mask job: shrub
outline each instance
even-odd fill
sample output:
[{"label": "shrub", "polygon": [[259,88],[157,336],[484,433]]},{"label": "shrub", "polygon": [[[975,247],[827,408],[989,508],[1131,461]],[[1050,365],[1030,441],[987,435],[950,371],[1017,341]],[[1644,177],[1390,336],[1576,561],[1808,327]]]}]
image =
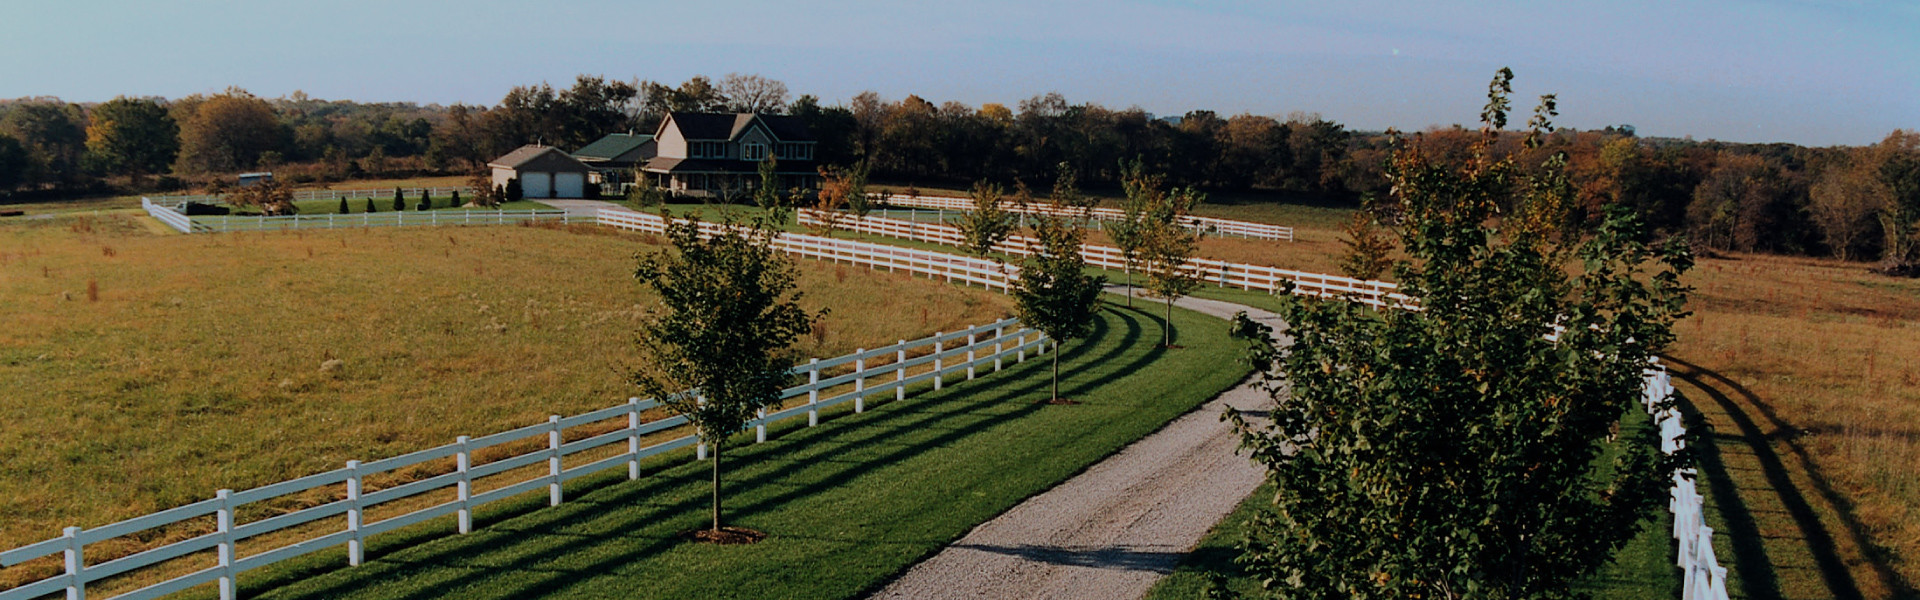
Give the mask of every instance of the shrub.
[{"label": "shrub", "polygon": [[457,189],[452,192],[449,203],[449,208],[457,208],[463,205],[461,201],[461,197]]},{"label": "shrub", "polygon": [[373,213],[378,212],[375,203],[373,199],[369,197],[366,200],[365,208],[365,212],[369,213]]},{"label": "shrub", "polygon": [[394,191],[392,209],[397,212],[406,210],[405,198],[401,189],[397,188]]},{"label": "shrub", "polygon": [[429,191],[423,189],[419,202],[417,206],[417,210],[422,211],[426,211],[432,209],[432,202]]},{"label": "shrub", "polygon": [[347,199],[343,197],[339,200],[337,213],[341,214],[349,214],[350,210]]},{"label": "shrub", "polygon": [[503,192],[503,202],[516,202],[523,198],[524,191],[519,178],[515,177],[509,179],[506,183]]}]

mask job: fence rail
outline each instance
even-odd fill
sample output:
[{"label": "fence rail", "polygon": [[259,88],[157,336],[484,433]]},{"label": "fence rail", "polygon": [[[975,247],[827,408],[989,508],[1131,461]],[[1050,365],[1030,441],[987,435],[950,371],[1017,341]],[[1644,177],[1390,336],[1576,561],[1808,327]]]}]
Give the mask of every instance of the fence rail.
[{"label": "fence rail", "polygon": [[[409,199],[417,199],[424,192],[433,197],[446,197],[458,192],[470,198],[476,190],[467,186],[446,186],[444,187],[413,187],[346,189],[298,189],[292,191],[294,201],[328,200],[374,198],[391,198],[397,188]],[[224,203],[224,194],[180,194],[154,197],[157,203],[177,204],[188,202],[215,203]]]},{"label": "fence rail", "polygon": [[[916,274],[947,281],[978,285],[1003,292],[1009,290],[1017,275],[1018,267],[989,260],[883,244],[870,243],[793,233],[779,233],[771,239],[771,246],[776,250],[798,256]],[[598,222],[602,225],[657,234],[665,232],[667,220],[657,215],[620,209],[600,209],[597,214]],[[724,229],[724,225],[702,222],[700,226],[709,233]]]},{"label": "fence rail", "polygon": [[[1411,306],[1409,298],[1397,292],[1397,284],[1209,259],[1195,258],[1184,266],[1194,277],[1219,286],[1273,292],[1281,290],[1284,282],[1293,281],[1295,294],[1334,298],[1346,298],[1376,306]],[[966,238],[957,227],[881,217],[859,217],[846,213],[799,209],[798,216],[800,224],[811,226],[826,226],[864,233],[962,247]],[[1117,247],[1087,244],[1082,246],[1082,255],[1088,264],[1108,269],[1127,270],[1134,268]],[[1025,236],[1012,236],[995,247],[996,251],[1021,256],[1033,255],[1040,247],[1039,241]],[[1009,266],[1013,273],[1019,268]]]},{"label": "fence rail", "polygon": [[[1188,228],[1205,233],[1274,241],[1294,241],[1292,227],[1192,215],[1181,217],[1181,223]],[[1096,207],[1090,208],[1084,213],[1056,208],[1050,205],[1024,205],[1002,200],[1001,208],[1013,213],[1049,215],[1091,219],[1101,221],[1117,221],[1125,218],[1125,212],[1117,209]],[[875,195],[875,199],[890,205],[965,211],[974,210],[974,202],[968,198],[929,196],[884,196]]]},{"label": "fence rail", "polygon": [[[630,480],[641,477],[642,459],[694,445],[698,459],[706,459],[705,444],[695,433],[659,440],[688,422],[681,416],[645,421],[646,413],[660,406],[658,400],[631,398],[625,403],[569,417],[551,416],[546,422],[478,437],[461,436],[455,443],[372,461],[348,461],[343,468],[241,491],[219,490],[213,498],[115,523],[90,528],[68,527],[60,537],[0,552],[0,568],[55,556],[62,560],[63,573],[0,592],[0,600],[27,600],[64,592],[70,600],[85,600],[89,583],[208,551],[216,553],[214,564],[112,597],[127,600],[151,599],[216,582],[221,599],[234,599],[237,574],[345,544],[350,567],[362,564],[367,538],[452,514],[459,534],[471,533],[474,509],[545,488],[550,506],[564,502],[564,482],[624,467]],[[1020,362],[1048,351],[1044,336],[1011,319],[826,359],[816,359],[792,369],[791,376],[807,382],[784,389],[781,399],[807,399],[760,415],[749,423],[757,443],[766,441],[768,424],[805,417],[809,427],[818,424],[820,410],[850,402],[855,412],[864,412],[866,398],[891,392],[894,400],[904,400],[907,388],[926,382],[940,390],[947,379],[1000,370],[1007,360]],[[107,561],[87,564],[87,546],[208,516],[216,518],[214,531]],[[311,490],[340,491],[344,498],[241,524],[235,519],[238,507]],[[452,490],[456,499],[370,521],[369,509],[394,501]],[[237,544],[243,540],[304,525],[311,537],[241,556]],[[367,480],[453,458],[453,466],[438,474],[373,490]],[[546,444],[529,451],[480,463],[476,451],[544,439]],[[319,531],[309,523],[345,515],[345,529]],[[535,475],[506,484],[497,480],[530,473]]]},{"label": "fence rail", "polygon": [[151,216],[172,228],[183,233],[190,233],[194,231],[191,219],[169,207],[157,204],[147,197],[141,197],[142,208]]},{"label": "fence rail", "polygon": [[567,223],[593,221],[587,218],[574,216],[563,210],[490,211],[471,210],[398,211],[378,213],[294,215],[282,216],[208,216],[188,217],[173,207],[142,197],[142,205],[148,214],[177,230],[187,233],[275,230],[457,225],[503,225],[537,221]]},{"label": "fence rail", "polygon": [[[1673,473],[1669,508],[1674,520],[1672,534],[1676,542],[1676,566],[1682,570],[1683,581],[1682,600],[1729,600],[1726,582],[1727,569],[1719,565],[1712,543],[1714,530],[1704,523],[1704,498],[1696,489],[1697,470],[1683,467]],[[1642,404],[1659,429],[1663,452],[1670,454],[1679,451],[1684,445],[1685,428],[1682,415],[1676,407],[1664,405],[1674,392],[1669,372],[1655,359],[1650,368],[1645,371]]]}]

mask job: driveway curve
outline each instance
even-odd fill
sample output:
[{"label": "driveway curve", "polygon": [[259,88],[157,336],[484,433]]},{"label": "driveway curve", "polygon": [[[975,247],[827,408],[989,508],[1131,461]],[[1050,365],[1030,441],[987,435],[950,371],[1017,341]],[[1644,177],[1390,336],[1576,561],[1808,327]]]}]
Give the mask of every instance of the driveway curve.
[{"label": "driveway curve", "polygon": [[[1216,524],[1263,481],[1263,469],[1235,451],[1239,439],[1219,416],[1228,405],[1243,411],[1263,411],[1272,405],[1272,399],[1249,380],[1058,486],[1033,497],[978,527],[934,556],[916,565],[871,597],[879,599],[970,599],[987,598],[1112,600],[1143,597]],[[1241,311],[1281,332],[1285,325],[1271,312],[1220,301],[1184,297],[1175,305],[1225,319]],[[1108,292],[1125,293],[1117,285]]]}]

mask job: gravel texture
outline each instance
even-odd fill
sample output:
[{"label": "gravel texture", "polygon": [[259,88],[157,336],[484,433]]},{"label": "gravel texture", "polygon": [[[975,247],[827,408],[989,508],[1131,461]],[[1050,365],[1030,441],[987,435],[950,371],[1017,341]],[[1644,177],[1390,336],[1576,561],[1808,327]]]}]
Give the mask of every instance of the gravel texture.
[{"label": "gravel texture", "polygon": [[[1140,598],[1263,480],[1263,469],[1235,451],[1239,439],[1219,416],[1227,405],[1243,411],[1264,411],[1273,401],[1247,381],[1066,482],[981,525],[934,556],[918,564],[872,597],[890,599],[993,598],[1106,600]],[[1240,310],[1280,331],[1281,323],[1273,313],[1226,302],[1189,298],[1177,301],[1175,305],[1227,319]]]}]

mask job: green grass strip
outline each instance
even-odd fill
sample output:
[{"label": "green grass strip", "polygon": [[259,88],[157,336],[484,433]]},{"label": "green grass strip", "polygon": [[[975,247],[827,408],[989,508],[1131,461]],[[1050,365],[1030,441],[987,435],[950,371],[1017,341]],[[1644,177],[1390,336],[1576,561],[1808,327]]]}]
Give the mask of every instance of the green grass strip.
[{"label": "green grass strip", "polygon": [[1093,337],[1067,345],[1062,355],[1062,393],[1082,404],[1061,406],[1034,403],[1047,395],[1047,362],[1042,355],[973,381],[949,377],[947,388],[869,407],[865,414],[837,413],[816,428],[791,427],[762,444],[733,447],[725,457],[727,522],[770,533],[768,540],[749,546],[707,546],[680,542],[677,533],[703,525],[707,509],[707,465],[684,459],[646,465],[649,475],[630,483],[621,475],[569,484],[566,504],[546,509],[544,491],[529,495],[507,508],[480,512],[473,535],[451,536],[451,521],[444,519],[370,541],[367,565],[347,569],[340,549],[241,576],[244,597],[281,599],[360,598],[842,598],[868,592],[988,519],[1065,480],[1234,385],[1249,372],[1220,320],[1181,310],[1173,316],[1185,349],[1157,349],[1160,321],[1149,311],[1117,309],[1104,312]]}]

